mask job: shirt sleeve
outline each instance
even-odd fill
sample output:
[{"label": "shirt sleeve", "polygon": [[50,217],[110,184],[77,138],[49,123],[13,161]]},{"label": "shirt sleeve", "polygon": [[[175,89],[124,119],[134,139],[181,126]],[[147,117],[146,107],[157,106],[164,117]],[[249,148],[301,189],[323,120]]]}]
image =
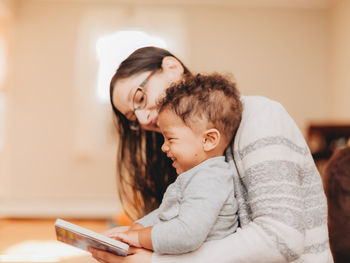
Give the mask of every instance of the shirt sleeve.
[{"label": "shirt sleeve", "polygon": [[184,253],[195,250],[202,245],[215,222],[224,203],[228,197],[228,186],[230,183],[232,189],[233,185],[232,176],[221,176],[220,172],[200,170],[196,174],[192,176],[191,180],[187,185],[184,190],[182,202],[179,207],[179,212],[177,216],[167,221],[163,221],[153,227],[151,235],[152,239],[152,244],[155,252],[162,254],[177,254]]},{"label": "shirt sleeve", "polygon": [[152,226],[159,222],[158,215],[158,209],[156,209],[151,212],[143,217],[135,221],[135,223],[141,224],[143,227],[147,227]]}]

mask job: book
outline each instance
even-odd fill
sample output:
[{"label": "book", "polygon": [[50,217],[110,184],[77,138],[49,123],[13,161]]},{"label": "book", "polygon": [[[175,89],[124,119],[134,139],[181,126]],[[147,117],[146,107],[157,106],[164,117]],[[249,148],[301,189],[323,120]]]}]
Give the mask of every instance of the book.
[{"label": "book", "polygon": [[108,237],[77,225],[71,223],[61,219],[57,219],[55,223],[55,228],[56,232],[57,240],[81,249],[88,251],[88,248],[91,247],[102,250],[121,256],[127,256],[128,254],[129,245],[125,243]]}]

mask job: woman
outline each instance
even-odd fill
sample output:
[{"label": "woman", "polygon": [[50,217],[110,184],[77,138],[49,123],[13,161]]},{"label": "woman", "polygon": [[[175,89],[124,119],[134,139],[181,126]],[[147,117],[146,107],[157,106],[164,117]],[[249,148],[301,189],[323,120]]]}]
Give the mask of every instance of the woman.
[{"label": "woman", "polygon": [[[239,206],[239,217],[240,227],[237,232],[221,240],[207,242],[196,251],[181,255],[157,255],[141,249],[132,249],[133,255],[123,258],[97,250],[92,250],[93,257],[102,262],[217,262],[333,262],[329,247],[327,224],[327,208],[321,180],[303,136],[284,108],[278,103],[262,97],[246,97],[242,96],[243,110],[242,120],[229,150],[234,158],[236,168],[232,171],[236,195]],[[175,172],[165,155],[161,153],[162,137],[158,132],[156,103],[170,83],[180,80],[184,74],[191,74],[182,62],[166,50],[147,46],[136,51],[123,61],[112,79],[110,87],[111,102],[117,121],[120,140],[117,165],[118,169],[119,192],[126,210],[137,218],[157,208],[167,186],[175,180]],[[156,210],[148,216],[158,216]]]}]

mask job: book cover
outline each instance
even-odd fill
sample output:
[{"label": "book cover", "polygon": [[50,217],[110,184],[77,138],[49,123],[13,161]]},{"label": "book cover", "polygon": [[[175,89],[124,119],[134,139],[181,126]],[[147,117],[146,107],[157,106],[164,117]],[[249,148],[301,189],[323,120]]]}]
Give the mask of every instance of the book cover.
[{"label": "book cover", "polygon": [[71,223],[61,219],[57,219],[55,225],[57,240],[81,249],[88,251],[88,248],[91,247],[101,250],[107,251],[114,254],[121,256],[127,256],[129,247],[129,245],[120,241],[116,240],[95,232]]}]

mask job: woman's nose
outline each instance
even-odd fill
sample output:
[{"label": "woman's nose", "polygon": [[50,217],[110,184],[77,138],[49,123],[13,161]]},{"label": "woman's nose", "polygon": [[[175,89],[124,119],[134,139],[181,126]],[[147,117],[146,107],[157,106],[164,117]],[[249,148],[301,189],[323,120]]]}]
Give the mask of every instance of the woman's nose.
[{"label": "woman's nose", "polygon": [[151,117],[150,110],[142,109],[138,110],[135,111],[136,118],[137,118],[139,123],[142,125],[147,125],[152,121]]}]

